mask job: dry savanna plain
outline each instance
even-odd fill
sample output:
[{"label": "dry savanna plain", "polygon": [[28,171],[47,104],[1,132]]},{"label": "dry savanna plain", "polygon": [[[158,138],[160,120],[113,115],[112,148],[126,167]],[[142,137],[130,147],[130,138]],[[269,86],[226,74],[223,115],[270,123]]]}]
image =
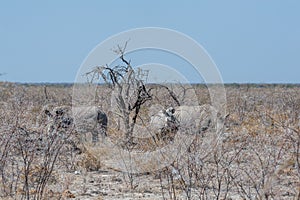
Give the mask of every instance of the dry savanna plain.
[{"label": "dry savanna plain", "polygon": [[[178,135],[174,129],[164,134],[156,134],[151,137],[134,138],[130,145],[118,143],[124,136],[123,129],[117,126],[118,122],[111,109],[112,105],[111,92],[106,85],[98,85],[94,103],[102,109],[108,116],[107,136],[100,137],[99,145],[82,139],[82,135],[89,135],[78,131],[72,127],[68,128],[60,127],[45,115],[45,108],[72,105],[73,89],[72,84],[19,84],[0,81],[0,199],[89,199],[93,200],[114,199],[226,199],[300,199],[300,85],[242,84],[225,84],[226,98],[226,115],[222,119],[223,126],[218,133],[218,142],[211,143],[210,132],[191,134],[192,141],[184,153],[169,156],[165,150],[162,162],[169,161],[160,167],[150,159],[142,164],[143,171],[133,171],[127,157],[122,160],[124,155],[117,155],[118,151],[114,152],[120,165],[124,162],[125,170],[120,170],[106,159],[113,149],[101,149],[101,141],[110,139],[118,148],[133,154],[137,152],[145,154],[171,146]],[[193,91],[200,105],[211,104],[209,91],[205,84],[191,86],[179,85],[180,90],[169,88],[174,93],[166,92],[165,88],[155,87],[151,90],[152,98],[142,105],[136,123],[142,125],[148,124],[153,106],[165,108],[176,105],[170,94],[176,97],[180,103],[189,102],[188,92]],[[174,152],[179,151],[174,147]]]}]

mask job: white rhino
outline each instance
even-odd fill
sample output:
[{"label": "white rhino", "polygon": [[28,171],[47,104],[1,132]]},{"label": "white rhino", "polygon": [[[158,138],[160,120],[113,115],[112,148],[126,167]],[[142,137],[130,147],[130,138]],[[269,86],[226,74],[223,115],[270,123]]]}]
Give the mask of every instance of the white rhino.
[{"label": "white rhino", "polygon": [[208,130],[214,129],[216,130],[220,128],[221,122],[216,109],[212,106],[208,104],[204,104],[206,105],[192,106],[180,106],[176,108],[173,115],[177,122],[181,130],[188,131],[188,133],[202,133]]},{"label": "white rhino", "polygon": [[169,133],[175,133],[178,127],[178,124],[173,114],[174,114],[174,108],[171,107],[165,110],[161,110],[157,113],[155,115],[151,116],[150,124],[149,125],[149,129],[153,135],[155,140],[158,139],[164,139],[162,140],[168,139],[168,138],[172,140],[172,138]]},{"label": "white rhino", "polygon": [[174,115],[174,109],[175,108],[171,107],[165,110],[161,110],[156,114],[152,116],[151,115],[150,126],[151,130],[160,130],[165,128],[170,127],[173,125],[177,126],[176,125],[176,119]]},{"label": "white rhino", "polygon": [[50,132],[55,129],[66,129],[71,128],[74,124],[76,131],[82,134],[91,133],[92,135],[92,142],[96,142],[99,140],[98,135],[107,136],[107,129],[108,121],[107,116],[100,108],[93,106],[86,107],[82,106],[80,107],[62,106],[58,106],[51,111],[47,109],[44,110],[45,114],[52,120],[50,127]]},{"label": "white rhino", "polygon": [[216,130],[220,128],[221,122],[222,119],[218,116],[217,110],[211,105],[205,104],[206,105],[192,106],[180,106],[173,108],[174,107],[167,108],[169,109],[159,111],[157,114],[151,117],[150,126],[153,130],[161,130],[159,131],[168,130],[176,131],[179,130],[188,133],[202,133],[208,130],[214,129]]}]

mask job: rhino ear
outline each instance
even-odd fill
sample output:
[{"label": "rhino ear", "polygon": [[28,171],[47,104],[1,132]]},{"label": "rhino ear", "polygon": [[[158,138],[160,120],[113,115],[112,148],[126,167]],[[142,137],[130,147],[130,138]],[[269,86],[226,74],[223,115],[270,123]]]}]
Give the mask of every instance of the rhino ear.
[{"label": "rhino ear", "polygon": [[162,112],[164,115],[167,115],[167,110],[163,109]]},{"label": "rhino ear", "polygon": [[44,111],[47,116],[52,117],[53,117],[53,116],[49,110],[47,109]]},{"label": "rhino ear", "polygon": [[175,113],[175,109],[173,107],[169,107],[168,110],[167,108],[164,114],[169,115],[167,116],[172,115]]},{"label": "rhino ear", "polygon": [[171,113],[174,114],[175,112],[175,108],[173,107],[171,107],[169,108]]},{"label": "rhino ear", "polygon": [[64,109],[64,107],[59,107],[58,110],[57,108],[55,112],[56,116],[61,116],[65,114],[66,112]]},{"label": "rhino ear", "polygon": [[230,115],[230,113],[226,114],[228,115],[225,115],[224,119],[228,119]]},{"label": "rhino ear", "polygon": [[230,115],[230,113],[226,114],[225,116],[221,116],[220,112],[219,114],[218,112],[218,118],[224,121],[228,120],[228,119]]}]

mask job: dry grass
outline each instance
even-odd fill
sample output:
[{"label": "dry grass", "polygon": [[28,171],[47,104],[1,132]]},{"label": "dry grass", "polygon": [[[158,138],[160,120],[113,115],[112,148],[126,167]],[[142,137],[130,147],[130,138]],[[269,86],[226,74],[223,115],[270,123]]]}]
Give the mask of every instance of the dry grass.
[{"label": "dry grass", "polygon": [[[80,199],[113,199],[119,197],[125,198],[127,194],[133,198],[152,199],[289,199],[300,199],[300,170],[299,166],[300,144],[300,88],[287,86],[258,87],[246,85],[242,86],[234,85],[226,87],[227,97],[227,111],[229,115],[225,122],[225,129],[218,146],[207,149],[205,137],[197,137],[184,157],[178,157],[168,166],[160,170],[152,172],[157,164],[149,162],[143,169],[152,173],[132,174],[114,171],[106,167],[105,160],[111,153],[109,149],[85,143],[80,144],[77,133],[72,131],[64,132],[69,137],[63,142],[53,137],[56,146],[52,149],[43,150],[45,144],[30,135],[49,139],[47,128],[47,120],[41,117],[41,111],[46,104],[61,105],[71,105],[72,87],[50,86],[17,85],[12,83],[0,83],[0,199],[65,199],[74,197]],[[160,140],[154,137],[134,140],[135,145],[130,151],[150,152],[168,145],[171,140]],[[173,101],[164,96],[162,91],[154,90],[156,97],[141,109],[141,116],[137,122],[141,126],[149,120],[148,114],[152,105],[160,103],[163,107],[174,105]],[[98,92],[97,103],[109,115],[110,101],[107,88],[102,87]],[[117,146],[124,135],[112,120],[107,135]],[[194,90],[201,104],[210,102],[207,88],[202,86],[194,86]],[[55,148],[62,146],[55,160]],[[101,174],[100,170],[107,171],[108,174]],[[74,144],[81,150],[74,150]],[[94,175],[89,178],[83,178],[90,174]],[[183,103],[188,100],[181,97]],[[74,171],[81,173],[76,175]],[[109,178],[111,174],[115,178]]]}]

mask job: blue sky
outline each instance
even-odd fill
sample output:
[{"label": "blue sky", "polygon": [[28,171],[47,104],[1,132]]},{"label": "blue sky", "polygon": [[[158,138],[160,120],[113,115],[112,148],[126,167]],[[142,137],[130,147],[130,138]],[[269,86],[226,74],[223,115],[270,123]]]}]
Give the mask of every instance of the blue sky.
[{"label": "blue sky", "polygon": [[81,1],[77,0],[61,1],[11,1],[0,1],[0,73],[7,73],[0,77],[0,81],[33,82],[73,82],[79,67],[92,49],[98,44],[110,36],[129,29],[144,27],[162,27],[176,30],[190,36],[205,48],[216,64],[224,81],[228,83],[299,83],[300,65],[300,1],[296,0],[282,1],[278,0],[226,1],[142,1],[138,0],[124,1]]}]

